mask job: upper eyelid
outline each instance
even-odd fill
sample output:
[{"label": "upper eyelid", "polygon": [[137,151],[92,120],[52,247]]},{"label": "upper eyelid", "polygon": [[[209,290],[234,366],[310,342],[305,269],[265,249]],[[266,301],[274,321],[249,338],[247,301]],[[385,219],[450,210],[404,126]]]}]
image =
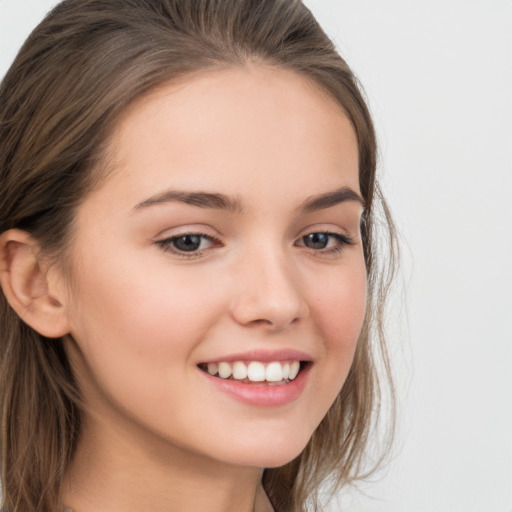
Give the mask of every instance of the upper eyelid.
[{"label": "upper eyelid", "polygon": [[160,244],[167,242],[171,242],[174,240],[179,239],[183,237],[190,236],[197,236],[210,241],[214,243],[220,242],[220,239],[218,237],[205,233],[190,231],[184,232],[173,235],[163,237],[163,238],[155,240],[155,243]]},{"label": "upper eyelid", "polygon": [[323,228],[309,227],[304,230],[301,233],[296,239],[301,239],[305,236],[311,234],[320,233],[330,235],[335,237],[336,236],[352,240],[355,240],[355,237],[347,230],[340,228],[328,228],[330,227]]},{"label": "upper eyelid", "polygon": [[336,218],[338,219],[321,220],[303,225],[299,232],[302,236],[312,232],[321,233],[328,233],[344,235],[348,235],[355,229],[359,229],[360,223],[353,223],[350,219]]},{"label": "upper eyelid", "polygon": [[186,225],[180,226],[167,227],[159,231],[153,238],[153,240],[163,239],[178,238],[181,236],[192,235],[202,235],[210,237],[221,236],[217,230],[205,224],[197,225],[196,226],[192,225],[190,227]]},{"label": "upper eyelid", "polygon": [[[213,239],[215,236],[204,232],[191,230],[186,230],[188,231],[177,232],[179,233],[163,236],[162,235],[161,240],[165,241],[166,240],[170,240],[180,238],[186,236],[197,236],[209,238]],[[157,239],[160,237],[156,237]]]},{"label": "upper eyelid", "polygon": [[[216,235],[208,233],[204,231],[192,229],[185,229],[185,230],[162,236],[159,234],[153,238],[154,242],[168,241],[190,235],[191,236],[200,236],[219,241],[223,236],[221,233]],[[327,228],[323,229],[319,228],[315,229],[311,228],[307,228],[292,240],[299,240],[308,235],[318,233],[334,236],[339,236],[351,240],[356,238],[344,230],[339,231]],[[161,232],[164,234],[168,229]]]}]

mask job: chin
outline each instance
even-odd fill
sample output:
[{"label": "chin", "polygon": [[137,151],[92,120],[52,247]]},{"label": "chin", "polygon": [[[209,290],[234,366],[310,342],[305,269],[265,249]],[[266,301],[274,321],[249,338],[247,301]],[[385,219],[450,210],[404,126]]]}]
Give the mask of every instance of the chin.
[{"label": "chin", "polygon": [[282,466],[287,464],[300,455],[309,441],[311,434],[307,435],[290,435],[290,431],[288,430],[280,434],[270,436],[266,439],[260,438],[256,439],[248,437],[245,440],[239,439],[236,445],[232,443],[228,449],[228,456],[224,459],[231,464],[242,466],[264,468],[273,468]]}]

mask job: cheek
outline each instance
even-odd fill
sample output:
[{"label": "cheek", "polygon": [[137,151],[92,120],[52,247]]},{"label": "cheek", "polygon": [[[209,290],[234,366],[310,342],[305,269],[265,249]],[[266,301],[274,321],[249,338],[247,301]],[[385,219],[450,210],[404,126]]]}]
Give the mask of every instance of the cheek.
[{"label": "cheek", "polygon": [[366,271],[363,262],[355,262],[357,263],[341,269],[339,276],[323,280],[321,287],[317,287],[316,294],[311,303],[316,315],[319,319],[318,324],[325,332],[326,338],[332,341],[337,339],[341,342],[354,343],[360,333],[366,310],[366,292],[367,286]]},{"label": "cheek", "polygon": [[80,273],[81,279],[73,316],[79,319],[80,326],[77,330],[85,330],[90,327],[105,334],[111,343],[121,342],[124,349],[132,348],[141,350],[162,349],[171,350],[176,347],[175,339],[184,338],[186,330],[191,344],[195,340],[194,332],[200,332],[216,318],[216,310],[220,299],[213,296],[212,288],[199,273],[170,272],[164,263],[150,267],[142,262],[131,265],[121,259],[101,266],[93,262],[89,265],[84,265]]},{"label": "cheek", "polygon": [[327,389],[334,389],[334,397],[339,391],[345,380],[353,360],[358,339],[363,325],[366,308],[366,290],[367,284],[365,267],[360,265],[337,280],[328,280],[312,302],[312,316],[317,319],[315,323],[323,344],[322,348],[323,354],[327,361],[325,366],[326,370],[324,374]]},{"label": "cheek", "polygon": [[91,379],[101,383],[101,387],[135,398],[143,392],[158,403],[172,378],[180,372],[179,378],[172,385],[185,380],[188,372],[194,368],[189,362],[196,346],[200,344],[205,333],[219,317],[222,301],[218,291],[199,276],[166,272],[156,266],[149,268],[145,265],[130,265],[118,261],[107,265],[83,265],[73,313],[73,335],[82,353]]},{"label": "cheek", "polygon": [[76,340],[80,352],[74,354],[74,366],[82,392],[93,411],[99,412],[100,416],[117,422],[118,414],[177,444],[186,443],[191,439],[190,426],[204,421],[204,412],[191,398],[196,392],[196,369],[193,358],[196,349],[221,315],[223,307],[222,288],[216,287],[202,276],[181,271],[173,273],[156,265],[152,269],[142,265],[143,271],[137,270],[139,265],[128,265],[119,261],[115,264],[88,267],[84,265],[75,306],[73,336]]}]

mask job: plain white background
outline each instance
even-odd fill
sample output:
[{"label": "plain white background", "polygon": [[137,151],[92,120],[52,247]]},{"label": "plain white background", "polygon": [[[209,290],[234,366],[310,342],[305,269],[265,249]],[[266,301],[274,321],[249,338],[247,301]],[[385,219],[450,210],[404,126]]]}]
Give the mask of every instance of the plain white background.
[{"label": "plain white background", "polygon": [[[401,410],[399,443],[389,466],[377,480],[343,494],[331,511],[362,512],[512,512],[512,129],[512,68],[512,2],[508,0],[305,0],[361,80],[375,118],[381,149],[380,169],[382,181],[403,238],[402,287],[406,308],[391,318],[392,340]],[[2,77],[26,36],[55,2],[51,0],[0,0],[0,73]]]}]

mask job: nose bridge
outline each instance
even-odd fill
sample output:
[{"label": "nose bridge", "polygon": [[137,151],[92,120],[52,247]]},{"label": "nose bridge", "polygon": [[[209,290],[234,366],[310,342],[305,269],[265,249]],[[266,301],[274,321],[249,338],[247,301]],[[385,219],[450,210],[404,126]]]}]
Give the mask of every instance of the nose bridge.
[{"label": "nose bridge", "polygon": [[244,324],[264,324],[275,329],[282,329],[288,325],[296,322],[307,315],[308,311],[307,305],[301,289],[300,276],[291,257],[286,253],[286,249],[281,244],[263,243],[243,254],[240,258],[237,276],[237,289],[233,306],[233,315],[238,322]]}]

